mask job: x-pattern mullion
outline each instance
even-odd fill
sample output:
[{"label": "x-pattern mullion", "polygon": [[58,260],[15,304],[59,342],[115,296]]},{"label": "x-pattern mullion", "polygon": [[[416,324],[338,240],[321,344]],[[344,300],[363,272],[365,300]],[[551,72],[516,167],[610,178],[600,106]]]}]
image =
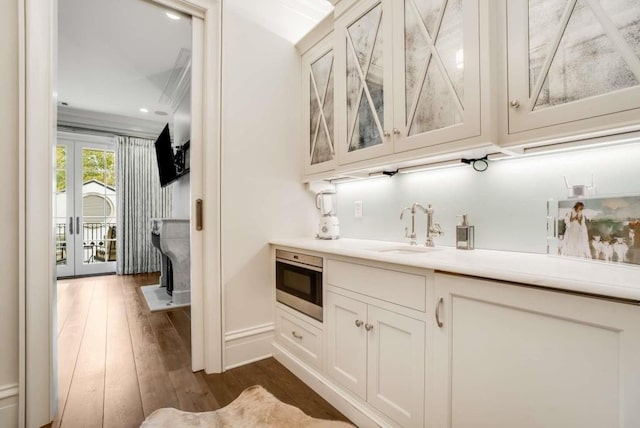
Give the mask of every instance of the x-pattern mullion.
[{"label": "x-pattern mullion", "polygon": [[621,34],[619,30],[598,1],[591,0],[587,0],[587,2],[593,10],[594,14],[602,26],[606,34],[608,35],[638,81],[640,82],[640,60],[634,51]]},{"label": "x-pattern mullion", "polygon": [[318,118],[318,122],[315,127],[310,154],[311,158],[313,158],[313,154],[315,150],[317,144],[318,134],[320,127],[320,123],[319,123],[322,113],[322,105],[319,101],[319,95],[315,78],[312,68],[310,74],[312,84],[316,99],[316,101],[319,105],[320,109],[319,117]]},{"label": "x-pattern mullion", "polygon": [[333,70],[333,56],[332,54],[329,70],[325,83],[325,88],[324,93],[322,98],[322,102],[320,112],[322,119],[323,126],[324,126],[328,141],[332,154],[336,155],[335,154],[334,146],[332,140],[331,135],[329,131],[327,122],[324,111],[324,107],[326,102],[326,98],[329,88],[329,83]]},{"label": "x-pattern mullion", "polygon": [[335,155],[334,145],[333,144],[324,112],[324,107],[329,87],[329,83],[333,69],[333,55],[331,58],[331,62],[325,83],[325,88],[321,97],[320,97],[315,78],[312,68],[310,74],[313,87],[317,102],[319,107],[318,120],[314,134],[310,155],[313,156],[317,143],[318,135],[320,127],[320,123],[322,123],[326,133],[331,152]]},{"label": "x-pattern mullion", "polygon": [[449,75],[443,63],[439,53],[435,46],[440,34],[440,30],[444,17],[445,12],[448,5],[448,0],[444,0],[435,23],[432,37],[429,32],[417,6],[414,0],[409,0],[413,10],[417,16],[420,23],[420,27],[428,45],[429,53],[420,74],[420,78],[415,90],[409,116],[410,120],[406,122],[410,124],[413,122],[417,109],[420,93],[424,85],[431,61],[435,60],[436,64],[440,71],[453,97],[456,107],[462,116],[464,112],[464,108],[457,93]]},{"label": "x-pattern mullion", "polygon": [[[367,54],[364,71],[362,70],[354,44],[348,29],[346,33],[348,44],[355,59],[356,69],[360,79],[360,87],[358,93],[357,103],[355,104],[356,114],[359,110],[359,108],[363,94],[366,95],[369,102],[369,106],[381,137],[384,133],[377,114],[374,108],[374,104],[367,85],[366,82],[366,76],[368,75],[371,65],[376,44],[378,32],[380,31],[380,26],[382,21],[383,11],[381,11],[380,16],[375,31],[371,48]],[[348,142],[349,146],[351,146],[351,142],[357,121],[357,113],[354,117],[353,122],[349,129]]]},{"label": "x-pattern mullion", "polygon": [[533,110],[537,101],[547,75],[560,43],[576,4],[578,0],[570,0],[566,7],[560,22],[560,27],[552,42],[551,47],[540,72],[534,89],[529,99],[529,111]]}]

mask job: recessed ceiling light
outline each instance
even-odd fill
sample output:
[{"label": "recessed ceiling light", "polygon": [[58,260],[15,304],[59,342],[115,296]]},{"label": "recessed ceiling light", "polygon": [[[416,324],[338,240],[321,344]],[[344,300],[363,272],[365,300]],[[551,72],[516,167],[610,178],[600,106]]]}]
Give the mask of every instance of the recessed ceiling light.
[{"label": "recessed ceiling light", "polygon": [[144,108],[141,108],[138,110],[142,113],[148,113],[148,109]]},{"label": "recessed ceiling light", "polygon": [[174,20],[179,20],[180,18],[180,16],[174,13],[170,12],[166,12],[166,16],[171,19]]},{"label": "recessed ceiling light", "polygon": [[159,111],[155,111],[154,113],[159,116],[167,116],[168,114],[168,113],[163,111],[157,110]]}]

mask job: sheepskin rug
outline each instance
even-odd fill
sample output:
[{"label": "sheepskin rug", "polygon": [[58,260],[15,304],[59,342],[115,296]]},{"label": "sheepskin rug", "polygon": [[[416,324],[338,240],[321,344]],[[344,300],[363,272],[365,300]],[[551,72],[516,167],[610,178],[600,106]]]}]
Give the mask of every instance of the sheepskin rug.
[{"label": "sheepskin rug", "polygon": [[225,428],[229,427],[264,428],[296,427],[307,428],[353,428],[353,426],[344,422],[316,419],[309,416],[296,407],[283,403],[259,385],[255,385],[246,389],[229,405],[216,411],[196,413],[182,411],[171,408],[163,408],[155,411],[141,424],[141,428],[205,428]]}]

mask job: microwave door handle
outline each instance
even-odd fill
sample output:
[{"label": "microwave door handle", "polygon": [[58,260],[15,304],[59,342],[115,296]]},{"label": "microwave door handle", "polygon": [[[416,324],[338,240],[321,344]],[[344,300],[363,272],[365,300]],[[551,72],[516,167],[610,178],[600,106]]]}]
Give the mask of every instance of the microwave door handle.
[{"label": "microwave door handle", "polygon": [[276,262],[281,263],[286,265],[290,265],[302,268],[308,270],[316,272],[321,272],[324,270],[320,267],[317,267],[297,262],[289,260],[277,259],[276,258]]}]

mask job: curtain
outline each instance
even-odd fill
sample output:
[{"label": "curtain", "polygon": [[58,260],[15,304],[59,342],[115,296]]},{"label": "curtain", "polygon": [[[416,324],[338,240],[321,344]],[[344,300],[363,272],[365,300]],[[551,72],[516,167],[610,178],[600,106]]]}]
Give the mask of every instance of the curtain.
[{"label": "curtain", "polygon": [[170,185],[162,189],[160,185],[155,150],[153,141],[144,139],[118,136],[116,140],[117,171],[116,176],[117,200],[117,275],[160,271],[160,253],[152,244],[150,218],[171,218],[172,206],[172,193]]}]

